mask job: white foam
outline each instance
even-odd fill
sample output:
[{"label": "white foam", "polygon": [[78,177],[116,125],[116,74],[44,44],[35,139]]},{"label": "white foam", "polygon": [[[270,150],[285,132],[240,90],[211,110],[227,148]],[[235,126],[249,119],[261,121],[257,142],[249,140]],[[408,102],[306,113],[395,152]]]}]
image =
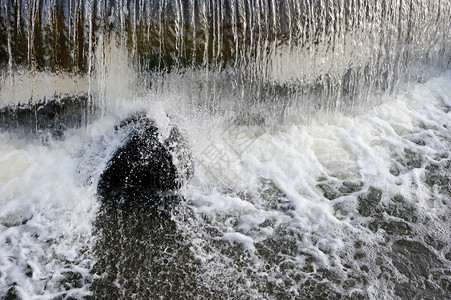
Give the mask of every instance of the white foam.
[{"label": "white foam", "polygon": [[0,205],[0,221],[3,225],[0,232],[2,258],[0,262],[0,271],[7,276],[0,276],[0,287],[4,292],[16,282],[16,292],[24,299],[35,299],[35,295],[47,295],[41,299],[50,299],[61,290],[60,281],[62,277],[57,274],[77,268],[86,270],[84,275],[89,274],[90,258],[85,256],[90,244],[93,217],[95,212],[96,202],[92,188],[81,184],[76,180],[77,162],[73,155],[78,152],[82,141],[78,138],[69,138],[65,141],[41,145],[38,141],[23,143],[24,141],[12,139],[5,135],[1,135],[2,145],[0,150],[1,180],[0,188],[3,195]]}]

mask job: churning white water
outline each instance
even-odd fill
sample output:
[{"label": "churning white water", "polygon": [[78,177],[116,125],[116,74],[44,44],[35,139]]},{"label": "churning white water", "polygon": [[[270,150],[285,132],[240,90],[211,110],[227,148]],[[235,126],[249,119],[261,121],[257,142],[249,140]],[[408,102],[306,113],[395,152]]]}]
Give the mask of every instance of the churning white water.
[{"label": "churning white water", "polygon": [[[258,299],[272,298],[277,296],[307,298],[324,297],[339,298],[358,297],[376,299],[415,296],[445,298],[449,291],[449,259],[450,221],[449,217],[450,193],[450,178],[449,163],[451,135],[450,109],[451,73],[447,72],[439,77],[413,87],[389,99],[386,103],[353,117],[338,114],[324,118],[320,116],[310,125],[289,125],[259,135],[253,127],[240,127],[237,131],[245,131],[253,141],[242,154],[237,155],[223,131],[227,132],[227,127],[215,131],[207,140],[223,152],[221,158],[209,162],[208,146],[194,147],[203,168],[197,170],[195,177],[186,189],[188,204],[195,216],[188,225],[185,220],[177,223],[192,242],[196,256],[202,263],[205,273],[201,277],[208,286],[236,284],[239,277],[240,296]],[[437,284],[431,292],[422,280],[430,280],[441,273]],[[403,287],[412,285],[415,292],[404,291]],[[201,137],[194,135],[192,139],[197,142]],[[421,249],[409,250],[412,245]]]}]

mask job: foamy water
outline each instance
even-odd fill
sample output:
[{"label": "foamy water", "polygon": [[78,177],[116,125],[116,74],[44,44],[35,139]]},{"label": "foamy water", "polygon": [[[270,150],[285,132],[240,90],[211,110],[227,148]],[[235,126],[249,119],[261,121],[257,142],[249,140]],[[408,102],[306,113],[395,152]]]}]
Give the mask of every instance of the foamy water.
[{"label": "foamy water", "polygon": [[449,213],[450,199],[450,141],[451,73],[447,73],[390,98],[383,104],[353,117],[341,115],[318,117],[312,125],[285,125],[276,131],[257,134],[256,128],[245,128],[253,140],[249,147],[238,157],[229,141],[216,132],[207,139],[231,159],[213,160],[208,165],[209,155],[196,149],[202,168],[198,168],[195,177],[186,189],[189,207],[195,214],[188,225],[184,219],[177,224],[193,244],[194,252],[205,267],[205,274],[201,276],[209,288],[220,282],[226,286],[235,285],[232,295],[259,299],[285,297],[313,298],[318,297],[409,298],[417,294],[426,297],[446,298],[449,291],[449,278],[446,271],[450,266],[449,241],[451,237]]},{"label": "foamy water", "polygon": [[[65,278],[69,273],[80,274],[84,277],[88,275],[91,259],[86,253],[90,246],[93,210],[96,201],[92,187],[84,186],[75,180],[77,165],[75,156],[77,149],[71,139],[57,144],[43,145],[39,143],[26,143],[4,133],[1,137],[0,164],[1,176],[1,207],[0,211],[1,227],[1,278],[0,283],[3,297],[11,286],[17,284],[16,289],[20,298],[29,299],[38,295],[45,299],[51,299],[63,289]],[[84,293],[86,288],[82,283],[79,287],[71,287],[73,293]]]},{"label": "foamy water", "polygon": [[[97,239],[105,239],[94,229],[99,207],[96,191],[97,180],[110,156],[123,140],[124,134],[113,134],[114,125],[129,111],[144,109],[156,120],[164,136],[174,123],[181,128],[192,146],[196,162],[195,176],[181,191],[184,199],[172,214],[177,238],[186,251],[165,256],[171,247],[177,248],[179,244],[156,245],[142,239],[150,236],[125,230],[119,240],[147,244],[154,256],[145,261],[133,292],[139,295],[163,295],[162,291],[146,289],[146,284],[159,280],[154,269],[160,256],[166,257],[162,264],[178,266],[186,294],[237,298],[274,299],[280,298],[355,297],[374,299],[412,297],[416,294],[426,298],[445,299],[449,292],[451,222],[450,218],[451,72],[447,72],[422,84],[413,85],[394,96],[390,96],[379,106],[365,109],[353,116],[338,114],[316,115],[310,124],[289,122],[269,128],[241,124],[204,112],[193,113],[176,105],[185,95],[150,95],[132,102],[121,101],[116,112],[108,114],[84,128],[69,130],[64,140],[43,143],[38,139],[23,138],[7,132],[0,132],[0,297],[13,292],[23,299],[53,299],[59,295],[79,298],[92,294],[91,284],[99,278],[92,270],[104,251],[109,253],[112,265],[119,264],[121,257],[127,257],[131,264],[134,259],[126,245],[119,251],[104,249]],[[119,272],[116,284],[125,297],[133,295],[126,288],[129,274]],[[158,235],[161,227],[140,229]],[[184,268],[192,272],[191,277],[181,276]]]}]

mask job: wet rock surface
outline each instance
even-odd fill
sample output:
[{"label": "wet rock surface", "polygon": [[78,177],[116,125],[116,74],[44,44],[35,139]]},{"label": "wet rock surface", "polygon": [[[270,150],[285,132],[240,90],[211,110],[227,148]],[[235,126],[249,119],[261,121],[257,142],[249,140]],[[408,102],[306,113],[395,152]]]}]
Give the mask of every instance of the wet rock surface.
[{"label": "wet rock surface", "polygon": [[161,190],[170,190],[176,188],[177,171],[172,161],[172,156],[164,145],[159,140],[159,136],[158,129],[152,120],[141,117],[137,117],[122,123],[121,126],[125,126],[129,121],[134,128],[133,128],[125,144],[116,151],[101,176],[98,185],[99,194],[108,201],[107,196],[115,196],[122,193],[126,193],[128,190],[139,188],[151,192],[155,192]]},{"label": "wet rock surface", "polygon": [[[131,128],[125,143],[114,153],[100,177],[97,187],[98,192],[103,202],[113,204],[113,203],[126,205],[128,197],[133,206],[137,201],[132,200],[141,194],[155,195],[151,198],[157,198],[161,192],[174,191],[191,178],[193,171],[193,162],[189,146],[177,128],[173,128],[169,136],[164,142],[160,142],[161,137],[155,123],[144,115],[135,115],[123,121],[116,130],[126,126]],[[146,202],[144,198],[142,202]]]},{"label": "wet rock surface", "polygon": [[176,126],[172,129],[167,139],[161,142],[161,136],[154,122],[142,114],[137,114],[123,121],[115,130],[128,129],[128,136],[124,144],[115,151],[105,170],[100,176],[97,189],[101,204],[95,224],[95,233],[97,237],[94,252],[98,259],[92,271],[96,278],[91,287],[93,294],[92,299],[116,299],[131,298],[150,299],[159,298],[174,299],[191,298],[201,293],[196,280],[197,266],[187,243],[182,235],[177,231],[176,224],[172,219],[173,212],[184,199],[176,191],[193,176],[193,162],[190,147]]},{"label": "wet rock surface", "polygon": [[0,130],[7,130],[11,132],[28,136],[39,135],[43,136],[48,135],[53,138],[59,139],[64,135],[64,131],[71,128],[78,128],[86,124],[89,118],[88,113],[91,115],[88,98],[87,96],[66,96],[56,97],[49,99],[44,99],[36,103],[20,104],[12,106],[7,106],[0,109]]}]

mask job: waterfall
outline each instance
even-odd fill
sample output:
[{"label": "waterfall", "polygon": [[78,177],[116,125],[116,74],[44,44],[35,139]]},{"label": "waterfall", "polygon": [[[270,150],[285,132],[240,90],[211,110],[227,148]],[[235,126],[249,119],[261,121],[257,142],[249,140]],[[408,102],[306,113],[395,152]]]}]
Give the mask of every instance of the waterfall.
[{"label": "waterfall", "polygon": [[[102,109],[108,109],[107,90],[115,85],[105,86],[105,79],[117,63],[125,64],[134,81],[130,85],[161,92],[177,89],[191,92],[192,102],[217,111],[244,110],[282,119],[292,111],[298,114],[302,110],[304,116],[316,111],[345,111],[379,101],[381,95],[392,94],[400,83],[422,81],[437,71],[449,68],[451,53],[450,1],[429,0],[286,0],[282,1],[246,0],[213,1],[209,0],[117,0],[4,0],[0,8],[0,64],[2,72],[2,94],[17,89],[11,78],[24,73],[42,73],[75,78],[80,82],[70,90],[92,94]],[[174,76],[178,84],[168,86],[168,76]],[[113,59],[107,57],[116,52]]]}]

